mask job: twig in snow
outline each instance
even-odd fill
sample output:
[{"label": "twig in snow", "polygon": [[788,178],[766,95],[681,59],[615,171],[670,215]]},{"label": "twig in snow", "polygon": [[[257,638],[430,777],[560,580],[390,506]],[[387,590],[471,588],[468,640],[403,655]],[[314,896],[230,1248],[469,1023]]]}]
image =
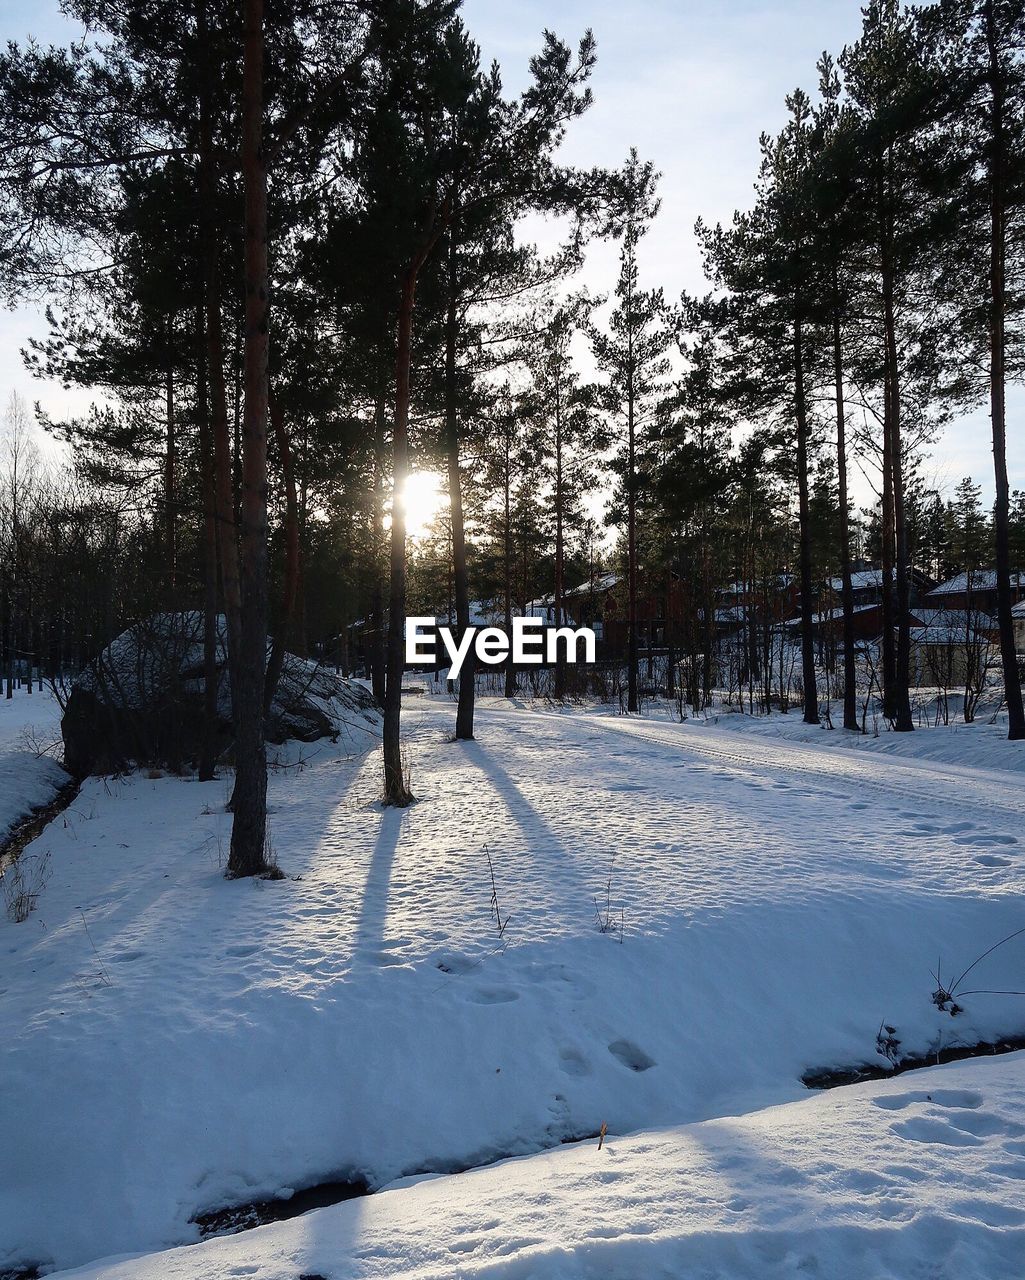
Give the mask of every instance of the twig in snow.
[{"label": "twig in snow", "polygon": [[28,919],[50,875],[50,852],[39,855],[27,855],[23,853],[13,858],[0,873],[0,891],[6,915],[13,923],[21,923]]},{"label": "twig in snow", "polygon": [[[954,999],[962,982],[977,965],[1001,946],[1025,933],[1025,926],[1006,936],[983,952],[962,972],[956,980],[947,987],[942,983],[939,960],[933,976],[937,984],[937,988],[932,994],[933,1001],[940,1010],[948,1011],[953,1017],[963,1009]],[[961,992],[961,996],[977,994],[1023,995],[1025,992],[1009,990],[988,990],[979,989]]]},{"label": "twig in snow", "polygon": [[604,934],[618,932],[620,943],[623,943],[623,921],[624,913],[622,907],[620,910],[618,923],[614,920],[611,905],[611,887],[613,876],[616,855],[614,851],[610,860],[608,876],[606,884],[606,900],[603,913],[596,896],[593,900],[598,927],[600,932]]},{"label": "twig in snow", "polygon": [[498,936],[502,938],[511,918],[507,916],[502,920],[497,892],[497,887],[493,865],[488,846],[485,842],[483,847],[488,863],[492,889],[490,904],[491,917],[495,920],[498,930]]},{"label": "twig in snow", "polygon": [[80,914],[82,918],[84,929],[99,966],[101,982],[108,987],[113,985],[112,981],[103,963],[89,929],[84,912],[80,908]]}]

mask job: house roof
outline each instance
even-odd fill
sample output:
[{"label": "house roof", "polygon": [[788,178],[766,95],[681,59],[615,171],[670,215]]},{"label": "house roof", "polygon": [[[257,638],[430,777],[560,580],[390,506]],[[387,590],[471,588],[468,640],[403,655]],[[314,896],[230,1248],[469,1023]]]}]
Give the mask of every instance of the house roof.
[{"label": "house roof", "polygon": [[[996,589],[996,571],[991,569],[981,569],[959,574],[938,586],[928,593],[927,598],[936,597],[949,594],[962,594],[968,591],[988,591]],[[1021,571],[1012,571],[1011,576],[1012,585],[1017,585],[1019,589],[1023,586]]]},{"label": "house roof", "polygon": [[971,628],[977,631],[993,629],[997,624],[989,614],[974,609],[970,611],[938,608],[919,608],[913,609],[913,614],[923,627]]},{"label": "house roof", "polygon": [[[733,606],[717,607],[714,611],[714,619],[717,624],[740,624],[747,620],[747,607],[743,605],[735,605]],[[705,616],[704,608],[698,608],[697,613],[698,620],[703,620]]]},{"label": "house roof", "polygon": [[1012,616],[1017,619],[1021,618],[1025,618],[1025,598],[1012,608]]},{"label": "house roof", "polygon": [[772,587],[778,590],[788,588],[794,581],[794,577],[789,574],[784,573],[776,575],[771,575],[769,579],[762,581],[749,582],[735,581],[720,589],[718,593],[720,597],[737,596],[759,591],[766,586]]},{"label": "house roof", "polygon": [[941,646],[976,645],[988,642],[991,628],[953,624],[912,627],[910,633],[912,641],[918,644]]},{"label": "house roof", "polygon": [[593,593],[599,593],[610,589],[619,583],[621,579],[619,575],[609,572],[596,576],[593,582],[588,580],[564,592],[565,597],[587,596]]},{"label": "house roof", "polygon": [[[852,589],[856,591],[873,587],[881,587],[883,579],[882,569],[877,568],[864,570],[852,573],[851,578]],[[832,591],[839,592],[843,589],[843,580],[839,577],[829,580],[829,586]]]},{"label": "house roof", "polygon": [[977,610],[915,609],[915,615],[921,625],[911,627],[911,636],[915,643],[933,645],[959,645],[984,643],[996,629],[997,624],[990,615]]},{"label": "house roof", "polygon": [[[812,615],[812,625],[817,625],[823,622],[843,618],[843,607],[836,607],[829,610],[816,613]],[[880,609],[879,603],[875,602],[854,606],[853,611],[854,615]],[[802,619],[800,613],[791,618],[786,620],[783,625],[799,625]]]}]

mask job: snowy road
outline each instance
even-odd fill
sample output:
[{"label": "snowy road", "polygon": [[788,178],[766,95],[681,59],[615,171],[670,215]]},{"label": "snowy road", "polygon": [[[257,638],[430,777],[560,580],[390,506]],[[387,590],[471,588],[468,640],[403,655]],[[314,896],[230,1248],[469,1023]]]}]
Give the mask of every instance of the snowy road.
[{"label": "snowy road", "polygon": [[[219,873],[227,838],[226,786],[167,778],[87,783],[71,810],[37,842],[51,851],[54,876],[26,925],[1,924],[0,1035],[7,1047],[0,1129],[17,1158],[0,1163],[0,1266],[28,1261],[67,1266],[120,1251],[152,1249],[196,1237],[192,1214],[332,1178],[363,1175],[375,1186],[420,1169],[445,1171],[544,1148],[608,1125],[613,1135],[751,1112],[804,1097],[803,1070],[870,1060],[884,1019],[907,1051],[1025,1031],[1023,1001],[970,996],[959,1019],[938,1012],[929,1000],[938,953],[946,976],[1022,925],[1025,884],[1021,773],[947,761],[918,762],[750,733],[574,714],[481,708],[476,743],[451,743],[452,704],[411,699],[405,714],[417,805],[400,813],[379,808],[379,755],[348,763],[321,745],[270,778],[272,841],[288,881],[229,885]],[[1001,948],[974,973],[980,987],[1021,987],[1025,945]],[[624,934],[598,932],[594,900],[604,901],[611,870],[610,907]],[[506,932],[497,936],[486,844]]]},{"label": "snowy road", "polygon": [[[820,794],[828,795],[830,786],[878,789],[889,796],[933,806],[938,803],[1001,815],[1020,824],[1025,811],[1025,744],[1007,747],[1009,769],[982,769],[971,763],[971,750],[961,752],[961,763],[931,759],[901,760],[871,751],[868,738],[811,729],[820,740],[813,746],[804,745],[774,731],[774,721],[763,721],[756,731],[741,733],[698,723],[675,724],[620,716],[592,715],[578,718],[611,734],[621,734],[718,764],[741,775],[801,775],[816,786]],[[489,707],[484,720],[523,712]],[[533,716],[565,721],[566,713],[534,711]],[[951,739],[952,755],[959,744]]]}]

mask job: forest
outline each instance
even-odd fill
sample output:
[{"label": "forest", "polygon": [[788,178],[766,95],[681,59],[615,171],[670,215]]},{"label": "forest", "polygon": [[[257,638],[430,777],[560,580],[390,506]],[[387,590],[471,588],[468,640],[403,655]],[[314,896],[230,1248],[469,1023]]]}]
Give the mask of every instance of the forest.
[{"label": "forest", "polygon": [[[697,712],[715,684],[716,620],[724,587],[743,597],[740,679],[753,685],[771,662],[774,584],[794,584],[799,695],[807,724],[821,719],[815,624],[826,580],[834,581],[844,728],[859,731],[854,580],[862,565],[880,566],[879,707],[895,731],[914,729],[910,693],[913,578],[992,572],[1008,736],[1025,737],[1011,585],[1025,561],[1025,494],[1008,481],[1006,392],[1025,373],[1025,11],[1013,0],[943,0],[919,7],[869,0],[858,40],[823,56],[786,98],[786,127],[762,137],[750,204],[726,224],[675,228],[700,242],[708,288],[701,296],[666,297],[644,238],[660,212],[656,158],[627,154],[618,169],[566,165],[559,148],[589,106],[597,48],[592,33],[543,34],[518,95],[483,61],[455,0],[258,1],[212,0],[68,0],[90,37],[66,48],[11,43],[0,57],[0,294],[45,305],[45,325],[24,355],[32,374],[93,394],[88,414],[40,421],[63,449],[45,457],[30,443],[30,405],[9,401],[0,464],[0,658],[6,690],[75,674],[124,629],[158,613],[201,615],[208,687],[223,624],[230,676],[235,775],[230,875],[266,872],[266,714],[286,650],[367,678],[384,711],[384,798],[401,807],[414,795],[400,740],[404,618],[433,612],[467,628],[476,609],[506,623],[542,602],[557,627],[609,573],[624,584],[623,700],[635,712],[645,683],[638,600],[664,587],[682,601],[678,623],[662,637],[670,696],[675,672]],[[953,418],[980,407],[991,419],[995,501],[990,510],[969,478],[951,495],[929,484],[929,452]],[[442,476],[442,494],[426,530],[409,537],[405,499],[410,477]],[[601,296],[579,282],[591,245],[614,242],[619,269]],[[458,681],[455,736],[473,738],[473,671]],[[588,673],[555,668],[552,696],[577,693]],[[217,769],[212,747],[195,764],[202,779]],[[857,504],[855,475],[873,496]]]}]

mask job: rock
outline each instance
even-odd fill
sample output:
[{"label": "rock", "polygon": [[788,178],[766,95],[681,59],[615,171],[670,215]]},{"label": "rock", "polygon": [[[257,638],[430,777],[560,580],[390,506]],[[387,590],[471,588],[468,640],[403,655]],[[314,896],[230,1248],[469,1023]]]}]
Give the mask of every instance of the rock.
[{"label": "rock", "polygon": [[[121,634],[75,679],[62,718],[66,768],[77,776],[120,771],[135,765],[180,769],[196,762],[200,751],[204,724],[203,615],[197,612],[157,614]],[[381,711],[369,690],[309,660],[287,653],[266,724],[267,741],[280,744],[293,738],[308,743],[325,738],[343,741],[353,755],[366,750],[380,734]],[[227,669],[224,618],[218,617],[217,648],[217,749],[220,756],[231,746],[231,708]]]}]

